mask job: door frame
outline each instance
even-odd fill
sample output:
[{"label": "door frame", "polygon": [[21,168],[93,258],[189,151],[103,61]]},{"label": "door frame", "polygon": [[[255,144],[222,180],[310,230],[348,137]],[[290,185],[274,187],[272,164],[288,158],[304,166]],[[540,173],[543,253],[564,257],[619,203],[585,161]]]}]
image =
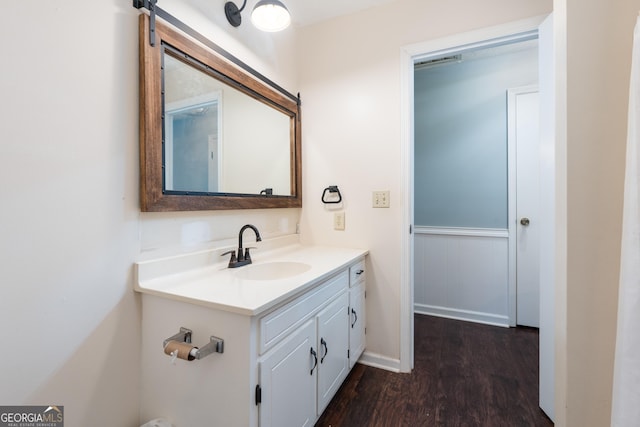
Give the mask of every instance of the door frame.
[{"label": "door frame", "polygon": [[403,198],[402,203],[401,281],[400,296],[401,300],[400,315],[400,372],[410,372],[414,365],[413,319],[414,313],[414,264],[413,253],[414,239],[413,235],[414,177],[413,156],[414,144],[414,114],[413,110],[414,100],[414,64],[417,62],[453,54],[469,49],[485,47],[537,38],[538,28],[547,15],[522,20],[405,46],[401,48],[401,145]]}]

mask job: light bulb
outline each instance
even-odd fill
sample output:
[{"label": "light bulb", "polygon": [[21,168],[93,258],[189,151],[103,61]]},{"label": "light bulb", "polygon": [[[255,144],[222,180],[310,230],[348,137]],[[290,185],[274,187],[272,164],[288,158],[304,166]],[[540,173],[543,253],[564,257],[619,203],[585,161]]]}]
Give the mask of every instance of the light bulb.
[{"label": "light bulb", "polygon": [[275,0],[260,0],[253,9],[251,16],[251,20],[257,28],[263,31],[272,32],[281,31],[289,26],[291,20],[289,12],[282,2]]}]

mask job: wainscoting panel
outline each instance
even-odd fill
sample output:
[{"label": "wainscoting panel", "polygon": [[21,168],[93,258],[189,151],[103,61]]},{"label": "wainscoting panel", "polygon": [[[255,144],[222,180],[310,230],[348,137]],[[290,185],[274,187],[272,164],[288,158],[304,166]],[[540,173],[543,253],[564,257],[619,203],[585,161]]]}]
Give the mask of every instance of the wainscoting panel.
[{"label": "wainscoting panel", "polygon": [[504,326],[508,326],[508,230],[488,229],[472,229],[416,227],[415,233],[414,262],[414,311],[419,313]]}]

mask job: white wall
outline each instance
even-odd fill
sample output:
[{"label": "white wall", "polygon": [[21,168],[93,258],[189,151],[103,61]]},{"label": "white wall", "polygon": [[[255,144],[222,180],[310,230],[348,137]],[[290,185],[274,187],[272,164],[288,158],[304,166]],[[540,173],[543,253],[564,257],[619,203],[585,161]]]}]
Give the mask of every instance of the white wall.
[{"label": "white wall", "polygon": [[[409,231],[402,229],[402,204],[406,202],[407,195],[402,194],[400,135],[401,130],[400,67],[401,46],[551,12],[551,1],[519,1],[495,0],[480,2],[461,0],[446,2],[431,0],[399,0],[392,3],[301,29],[298,40],[298,52],[303,111],[303,151],[305,203],[303,208],[302,235],[304,241],[365,247],[370,250],[367,290],[367,352],[385,357],[389,366],[396,367],[400,354],[400,327],[401,233]],[[333,214],[320,203],[323,188],[332,184],[338,185],[343,195],[346,218],[346,231],[333,231]],[[391,205],[390,209],[371,209],[371,194],[372,190],[391,190]]]},{"label": "white wall", "polygon": [[238,91],[226,88],[223,93],[223,132],[224,184],[223,191],[227,192],[256,194],[266,188],[272,188],[275,195],[291,195],[290,172],[291,168],[290,159],[291,117]]},{"label": "white wall", "polygon": [[[616,328],[618,279],[620,260],[620,245],[628,96],[633,28],[640,9],[640,0],[609,2],[598,0],[554,0],[555,40],[559,53],[557,65],[559,144],[556,156],[562,168],[557,189],[558,213],[557,233],[560,239],[556,289],[556,426],[601,426],[610,424],[612,378]],[[567,251],[562,251],[564,238]],[[567,119],[565,128],[562,120]]]},{"label": "white wall", "polygon": [[414,312],[509,327],[509,243],[508,230],[465,229],[451,229],[436,227],[416,227],[414,233]]},{"label": "white wall", "polygon": [[[139,426],[140,304],[132,289],[132,263],[142,258],[211,244],[215,240],[236,239],[240,226],[250,221],[258,226],[265,237],[294,232],[300,210],[140,214],[138,205],[138,71],[137,12],[128,0],[111,0],[94,7],[78,0],[50,2],[3,2],[0,36],[4,42],[2,64],[0,122],[2,131],[0,181],[0,270],[3,276],[0,291],[0,319],[4,346],[0,367],[0,405],[21,404],[64,405],[68,426],[108,425]],[[260,33],[247,23],[235,30],[224,21],[223,0],[162,1],[160,6],[184,20],[291,91],[297,91],[296,72],[293,63],[293,29],[274,35]]]}]

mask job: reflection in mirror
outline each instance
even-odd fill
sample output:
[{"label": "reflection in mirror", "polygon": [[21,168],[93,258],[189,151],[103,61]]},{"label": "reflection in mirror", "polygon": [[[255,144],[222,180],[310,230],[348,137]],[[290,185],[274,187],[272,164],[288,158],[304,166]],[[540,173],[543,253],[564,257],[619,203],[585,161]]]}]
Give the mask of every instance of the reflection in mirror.
[{"label": "reflection in mirror", "polygon": [[164,126],[165,134],[164,157],[164,187],[166,191],[189,192],[218,192],[220,177],[220,132],[219,107],[220,103],[218,95],[214,92],[198,98],[190,98],[165,104],[165,116]]},{"label": "reflection in mirror", "polygon": [[164,191],[181,193],[205,192],[251,194],[258,194],[268,187],[273,195],[291,195],[290,180],[290,117],[279,111],[246,95],[238,90],[197,69],[194,65],[185,63],[171,55],[171,50],[165,47],[164,62],[165,113],[164,128],[165,136],[164,159]]},{"label": "reflection in mirror", "polygon": [[300,100],[267,80],[255,78],[252,70],[245,65],[227,61],[230,55],[219,50],[214,51],[157,21],[154,46],[149,43],[149,17],[143,13],[140,18],[140,198],[142,211],[171,211],[302,207]]}]

